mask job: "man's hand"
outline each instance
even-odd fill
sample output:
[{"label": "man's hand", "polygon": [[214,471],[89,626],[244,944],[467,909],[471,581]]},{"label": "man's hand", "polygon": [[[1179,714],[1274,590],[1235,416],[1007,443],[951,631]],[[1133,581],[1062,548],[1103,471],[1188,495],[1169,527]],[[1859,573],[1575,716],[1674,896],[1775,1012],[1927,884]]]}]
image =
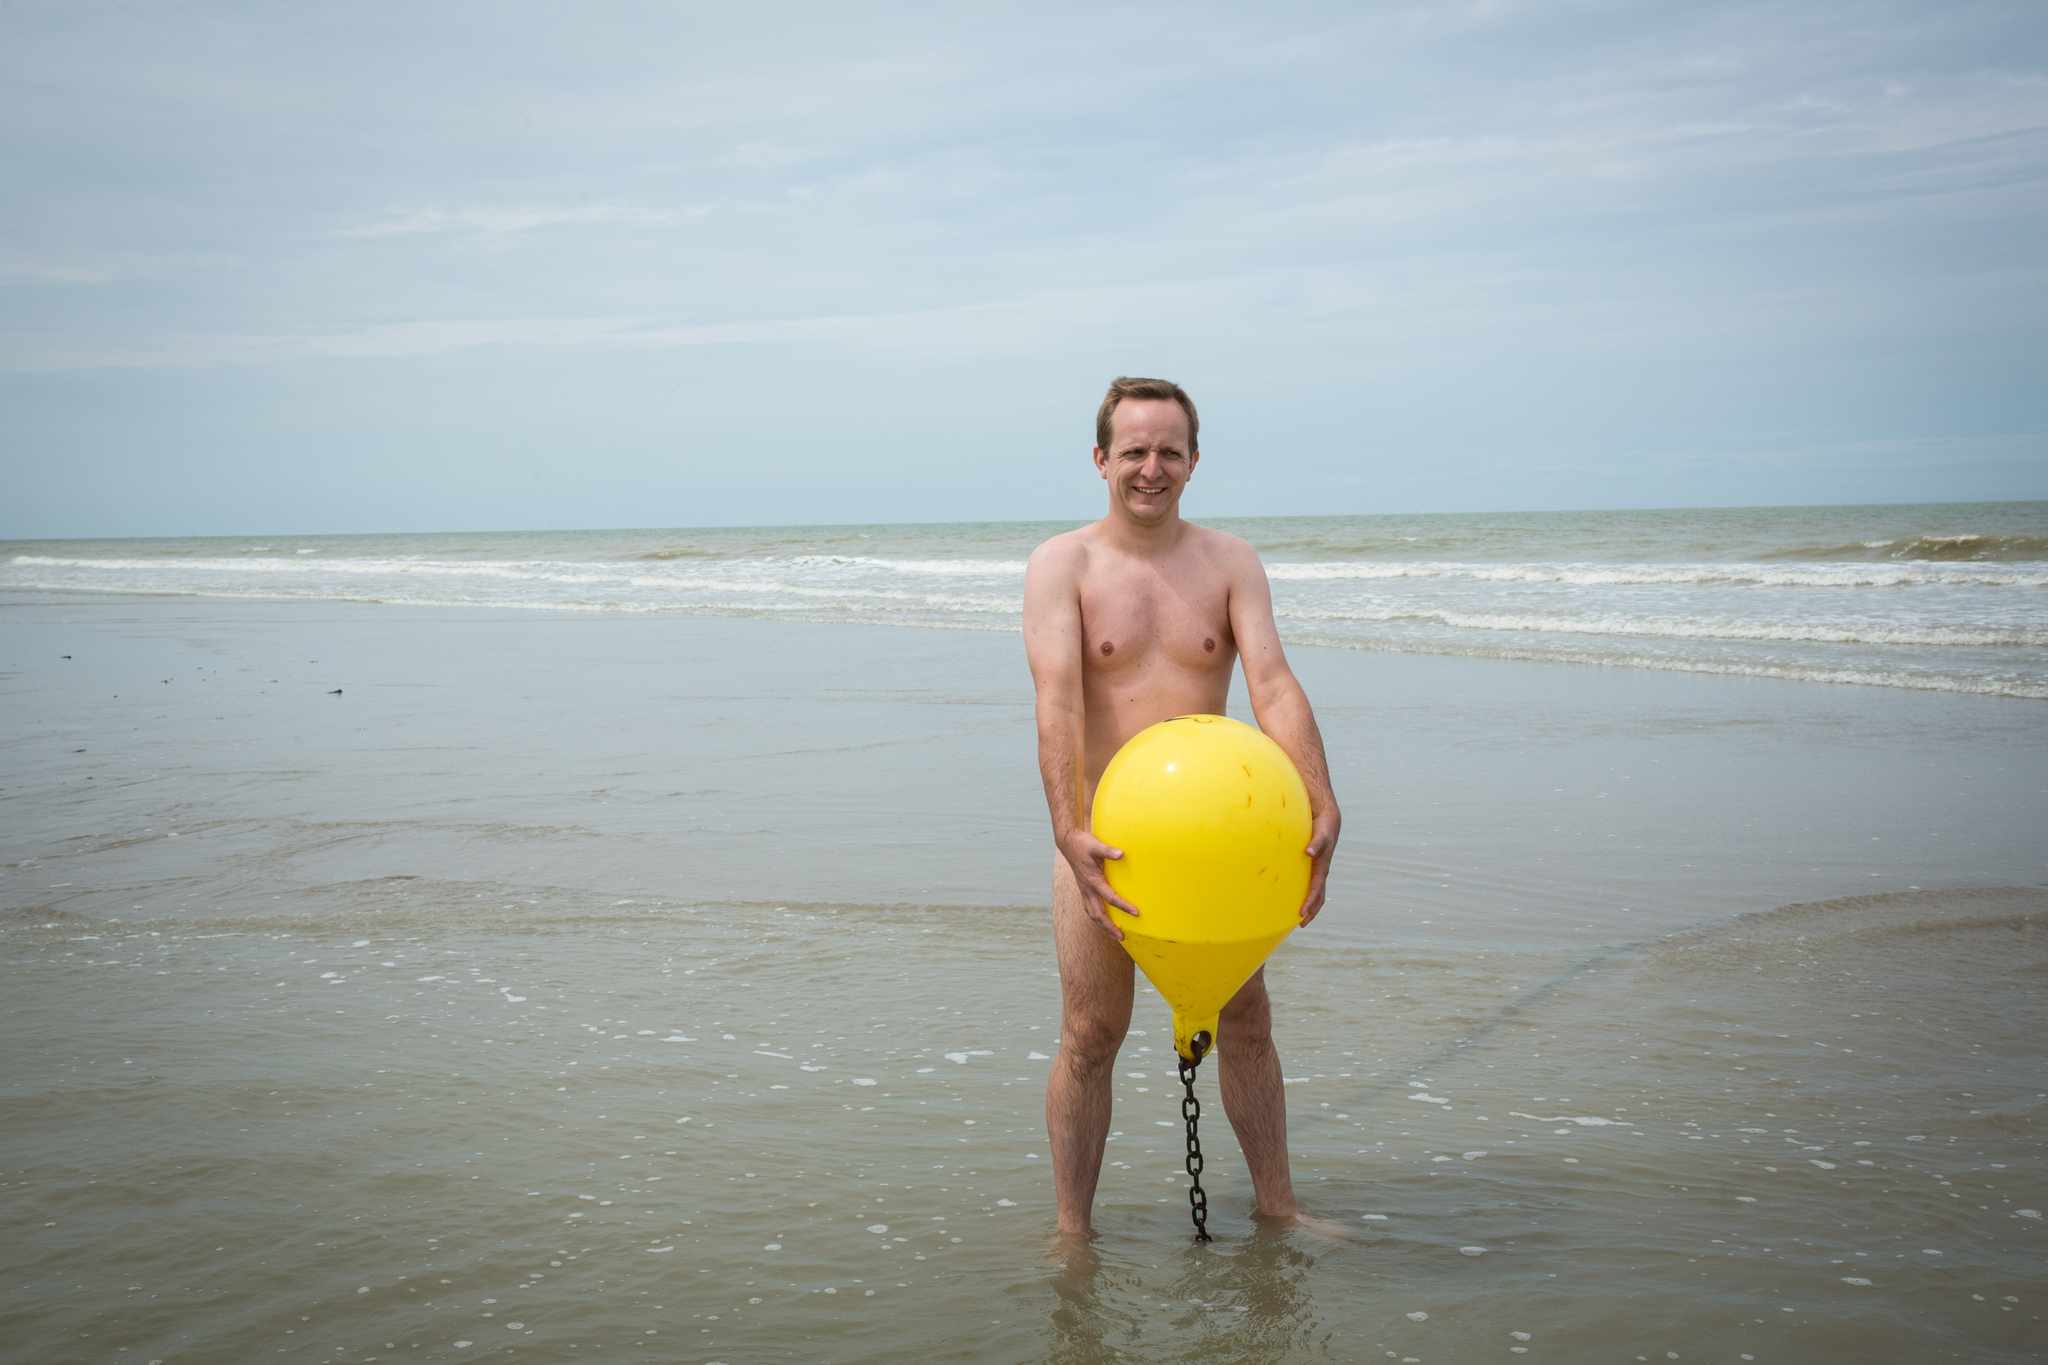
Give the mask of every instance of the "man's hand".
[{"label": "man's hand", "polygon": [[1122,851],[1099,841],[1087,830],[1077,828],[1061,841],[1060,850],[1071,868],[1082,895],[1083,910],[1111,937],[1121,943],[1124,934],[1107,913],[1103,903],[1114,905],[1129,915],[1138,916],[1141,912],[1114,891],[1107,879],[1103,864],[1105,860],[1117,860],[1123,857]]},{"label": "man's hand", "polygon": [[1334,806],[1328,806],[1314,816],[1311,838],[1305,850],[1312,860],[1311,878],[1306,897],[1300,909],[1300,924],[1305,927],[1317,916],[1324,904],[1326,883],[1341,827],[1341,815]]}]

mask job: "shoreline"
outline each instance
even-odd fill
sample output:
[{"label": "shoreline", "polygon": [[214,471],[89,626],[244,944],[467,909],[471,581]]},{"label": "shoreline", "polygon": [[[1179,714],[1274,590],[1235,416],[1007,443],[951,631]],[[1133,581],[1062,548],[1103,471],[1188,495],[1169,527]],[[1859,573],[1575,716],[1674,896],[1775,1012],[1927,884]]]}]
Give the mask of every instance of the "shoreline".
[{"label": "shoreline", "polygon": [[[2048,700],[2048,684],[1965,681],[1936,674],[1918,675],[1877,672],[1855,668],[1816,670],[1790,665],[1749,664],[1634,656],[1566,655],[1510,646],[1488,648],[1353,642],[1289,629],[1282,637],[1287,648],[1359,654],[1677,674],[1838,687],[1870,688],[2027,702]],[[396,602],[373,596],[303,596],[257,593],[153,592],[77,587],[66,589],[0,589],[0,608],[110,602],[135,604],[162,601],[354,606],[396,611],[503,613],[515,617],[529,614],[592,618],[758,621],[768,624],[844,626],[842,616],[821,608],[813,615],[796,612],[770,617],[739,607],[724,611],[700,607],[634,607],[609,604],[410,601]],[[857,628],[921,630],[1016,636],[1019,629],[1013,624],[931,620],[914,622],[880,621],[858,623]]]}]

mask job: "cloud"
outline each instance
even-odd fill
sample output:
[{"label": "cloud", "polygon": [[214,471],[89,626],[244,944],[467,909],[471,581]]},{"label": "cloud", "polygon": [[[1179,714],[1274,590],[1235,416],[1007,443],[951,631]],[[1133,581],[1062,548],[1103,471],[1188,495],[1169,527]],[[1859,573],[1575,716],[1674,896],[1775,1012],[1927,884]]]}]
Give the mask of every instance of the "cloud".
[{"label": "cloud", "polygon": [[20,256],[0,256],[0,280],[17,280],[46,285],[103,285],[120,277],[120,272],[113,268],[104,266],[85,266],[57,260],[41,260]]},{"label": "cloud", "polygon": [[[11,399],[38,401],[52,440],[144,449],[169,423],[218,419],[224,460],[289,392],[292,441],[388,410],[398,444],[444,407],[536,440],[534,410],[572,430],[630,422],[658,400],[671,427],[742,419],[795,368],[833,389],[841,426],[881,469],[913,458],[898,433],[930,412],[931,375],[973,365],[999,373],[1005,396],[1055,390],[1106,365],[1180,374],[1271,406],[1310,401],[1334,428],[1391,430],[1447,472],[1548,440],[1529,462],[1583,472],[1681,422],[1699,449],[1739,448],[1763,430],[1840,443],[1901,431],[2037,430],[2048,398],[2017,357],[2048,343],[2048,17],[2029,1],[1834,0],[1660,8],[1607,1],[1179,6],[1169,15],[1034,7],[951,16],[797,3],[775,9],[453,3],[393,19],[372,7],[248,9],[202,0],[173,12],[46,7],[20,19],[0,53],[0,138],[18,211],[0,231],[0,362]],[[96,371],[110,399],[87,414],[64,401],[82,385],[22,376]]]},{"label": "cloud", "polygon": [[439,234],[507,235],[561,227],[664,227],[702,222],[713,210],[706,204],[667,210],[620,204],[594,203],[569,205],[528,205],[433,207],[391,212],[377,221],[338,230],[334,235],[341,238],[369,240]]}]

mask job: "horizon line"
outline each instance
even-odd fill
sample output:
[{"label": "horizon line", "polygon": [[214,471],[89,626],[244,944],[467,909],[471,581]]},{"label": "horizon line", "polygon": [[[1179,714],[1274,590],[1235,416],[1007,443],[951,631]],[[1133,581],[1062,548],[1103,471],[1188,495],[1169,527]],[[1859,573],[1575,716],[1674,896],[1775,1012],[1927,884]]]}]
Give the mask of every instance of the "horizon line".
[{"label": "horizon line", "polygon": [[[0,543],[27,544],[73,541],[212,540],[256,537],[361,538],[384,536],[523,535],[601,532],[636,533],[826,530],[897,527],[1069,525],[1065,518],[977,519],[931,518],[887,521],[726,523],[718,524],[625,526],[613,525],[534,526],[392,530],[306,531],[274,530],[157,533],[0,536]],[[1918,507],[2003,507],[2048,504],[2047,498],[1830,502],[1656,504],[1566,508],[1501,508],[1478,511],[1410,511],[1271,513],[1228,515],[1201,519],[1217,523],[1290,520],[1397,517],[1559,516],[1632,512],[1760,511],[1820,508],[1840,509]]]}]

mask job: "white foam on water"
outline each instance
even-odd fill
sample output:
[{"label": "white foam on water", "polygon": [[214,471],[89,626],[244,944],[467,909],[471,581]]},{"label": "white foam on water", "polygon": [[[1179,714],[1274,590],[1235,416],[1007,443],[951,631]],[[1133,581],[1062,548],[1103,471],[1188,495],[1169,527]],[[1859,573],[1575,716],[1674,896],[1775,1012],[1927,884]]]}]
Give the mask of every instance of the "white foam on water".
[{"label": "white foam on water", "polygon": [[1597,1116],[1568,1116],[1544,1117],[1517,1111],[1510,1111],[1510,1117],[1518,1117],[1544,1123],[1568,1123],[1587,1127],[1610,1126],[1634,1127],[1631,1122],[1611,1119]]},{"label": "white foam on water", "polygon": [[2037,1221],[2042,1220],[2043,1216],[2041,1210],[2029,1208],[2022,1208],[2015,1211],[2015,1216]]},{"label": "white foam on water", "polygon": [[1280,582],[1332,582],[1419,579],[1458,580],[1483,583],[1548,584],[1581,587],[1631,586],[1804,588],[1841,590],[1951,584],[1990,587],[2034,587],[2048,582],[2036,564],[1977,564],[1936,562],[1775,564],[1750,561],[1674,563],[1583,562],[1571,563],[1491,563],[1448,561],[1340,561],[1300,562],[1272,561],[1267,566],[1269,579]]},{"label": "white foam on water", "polygon": [[1459,1254],[1469,1257],[1476,1257],[1486,1254],[1488,1249],[1482,1246],[1471,1245],[1458,1247]]},{"label": "white foam on water", "polygon": [[1420,1092],[1406,1096],[1411,1100],[1437,1105],[1447,1105],[1451,1103],[1450,1099],[1431,1095],[1426,1092]]},{"label": "white foam on water", "polygon": [[1404,1314],[1408,1319],[1415,1322],[1423,1322],[1428,1320],[1429,1315],[1426,1311],[1416,1310]]},{"label": "white foam on water", "polygon": [[1863,1277],[1845,1276],[1840,1278],[1842,1283],[1858,1287],[1869,1287],[1873,1286],[1873,1281]]},{"label": "white foam on water", "polygon": [[861,1087],[871,1087],[878,1084],[877,1079],[866,1077],[851,1077],[850,1084]]},{"label": "white foam on water", "polygon": [[1901,646],[1933,646],[2035,649],[2048,644],[2048,628],[2017,626],[2003,629],[1929,622],[1915,625],[1873,620],[1852,624],[1829,624],[1806,618],[1779,621],[1720,616],[1668,617],[1613,611],[1576,615],[1464,610],[1452,608],[1418,609],[1410,605],[1386,606],[1289,607],[1281,613],[1283,620],[1391,625],[1412,624],[1478,632],[1640,638],[1681,641],[1736,641]]},{"label": "white foam on water", "polygon": [[[1504,657],[2035,698],[2048,697],[2048,680],[2034,655],[2048,642],[2048,563],[2022,559],[1954,561],[1945,552],[1980,540],[1995,554],[2001,536],[1821,537],[1805,550],[1839,549],[1845,558],[1767,559],[1764,544],[1740,550],[1745,560],[1700,561],[1717,538],[1684,532],[1624,550],[1629,561],[1600,560],[1593,541],[1553,561],[1533,542],[1519,542],[1502,561],[1470,542],[1445,540],[1440,560],[1408,539],[1400,560],[1372,560],[1364,547],[1332,548],[1352,559],[1270,559],[1281,626],[1291,642],[1376,651]],[[469,542],[497,558],[467,558],[441,541],[360,542],[317,547],[222,545],[214,555],[150,554],[147,547],[10,556],[0,563],[0,587],[273,600],[346,601],[418,606],[813,620],[995,631],[1016,629],[1023,563],[1014,544],[978,542],[974,528],[946,528],[934,539],[893,529],[874,534],[901,554],[700,552],[670,560],[623,556],[596,539],[579,556],[516,537]],[[1657,543],[1687,557],[1660,561]]]}]

